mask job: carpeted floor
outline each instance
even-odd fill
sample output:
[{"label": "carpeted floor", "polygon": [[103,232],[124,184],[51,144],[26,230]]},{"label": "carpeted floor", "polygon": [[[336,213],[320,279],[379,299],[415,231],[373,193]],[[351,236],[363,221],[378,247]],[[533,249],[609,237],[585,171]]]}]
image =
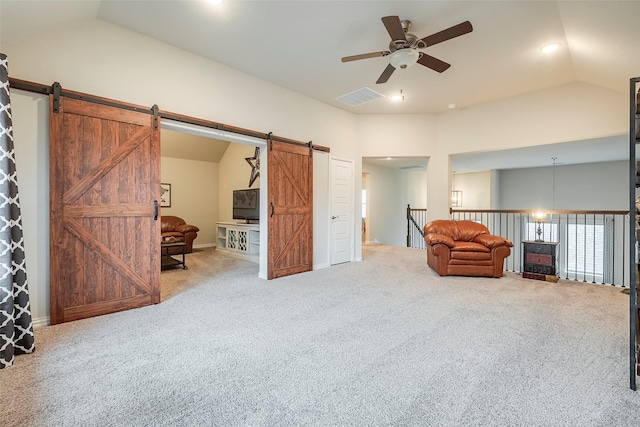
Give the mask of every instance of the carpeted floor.
[{"label": "carpeted floor", "polygon": [[17,357],[14,367],[0,371],[0,426],[306,426],[640,426],[640,393],[628,389],[628,297],[617,288],[563,281],[556,284],[523,279],[510,272],[500,279],[454,277],[440,278],[426,266],[423,250],[375,245],[365,247],[365,260],[271,281],[257,279],[258,265],[206,250],[187,255],[188,270],[175,269],[162,272],[163,298],[159,305],[36,330],[36,353]]}]

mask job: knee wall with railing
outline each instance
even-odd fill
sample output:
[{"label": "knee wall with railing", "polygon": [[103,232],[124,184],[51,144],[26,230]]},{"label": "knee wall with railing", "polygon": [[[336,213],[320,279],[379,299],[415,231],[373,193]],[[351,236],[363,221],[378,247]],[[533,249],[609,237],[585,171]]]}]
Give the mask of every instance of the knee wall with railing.
[{"label": "knee wall with railing", "polygon": [[[471,220],[485,225],[492,234],[507,238],[514,243],[511,255],[505,261],[504,271],[521,273],[523,269],[523,241],[542,240],[548,242],[558,242],[557,257],[559,277],[563,279],[592,283],[629,286],[628,261],[629,246],[628,235],[629,211],[546,210],[541,218],[529,210],[455,210],[451,209],[451,220]],[[423,217],[418,217],[421,213],[407,207],[407,246],[425,249],[424,238],[418,232],[426,222],[426,209]]]}]

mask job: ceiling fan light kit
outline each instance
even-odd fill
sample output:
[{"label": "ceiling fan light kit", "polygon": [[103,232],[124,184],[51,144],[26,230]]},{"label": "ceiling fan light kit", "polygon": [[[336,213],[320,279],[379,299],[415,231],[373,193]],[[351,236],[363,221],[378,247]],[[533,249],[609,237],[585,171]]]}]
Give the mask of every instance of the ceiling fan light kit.
[{"label": "ceiling fan light kit", "polygon": [[417,62],[420,57],[420,53],[416,50],[409,48],[405,48],[393,52],[390,56],[390,63],[394,68],[398,69],[405,69],[413,65]]},{"label": "ceiling fan light kit", "polygon": [[364,59],[389,56],[389,63],[376,82],[377,84],[386,83],[397,68],[404,69],[418,63],[437,72],[442,73],[451,66],[447,63],[420,51],[419,50],[474,31],[471,23],[466,21],[426,37],[419,39],[408,31],[412,24],[409,20],[400,20],[398,16],[386,16],[381,19],[391,38],[388,51],[382,51],[343,57],[341,62],[349,62]]}]

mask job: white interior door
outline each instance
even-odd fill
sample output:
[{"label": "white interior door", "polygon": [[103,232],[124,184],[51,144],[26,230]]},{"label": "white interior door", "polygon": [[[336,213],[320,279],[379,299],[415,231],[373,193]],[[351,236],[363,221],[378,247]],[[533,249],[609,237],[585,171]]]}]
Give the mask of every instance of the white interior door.
[{"label": "white interior door", "polygon": [[353,163],[349,161],[331,158],[331,220],[330,253],[330,261],[331,265],[347,262],[352,260],[353,233]]}]

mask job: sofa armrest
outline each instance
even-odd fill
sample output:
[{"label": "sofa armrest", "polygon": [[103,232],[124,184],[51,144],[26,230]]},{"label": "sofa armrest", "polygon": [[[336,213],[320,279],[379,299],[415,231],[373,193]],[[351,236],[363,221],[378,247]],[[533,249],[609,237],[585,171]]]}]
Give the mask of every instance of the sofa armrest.
[{"label": "sofa armrest", "polygon": [[449,248],[453,248],[455,244],[453,238],[440,234],[434,233],[430,233],[425,236],[425,241],[428,245],[432,246],[440,243],[445,245],[449,247]]},{"label": "sofa armrest", "polygon": [[198,232],[199,230],[199,228],[195,226],[186,224],[182,224],[175,227],[175,231],[183,233],[191,232],[189,231]]},{"label": "sofa armrest", "polygon": [[477,243],[481,244],[491,249],[500,246],[505,246],[512,247],[513,245],[511,241],[505,238],[498,236],[486,234],[482,234],[475,237],[473,241]]}]

